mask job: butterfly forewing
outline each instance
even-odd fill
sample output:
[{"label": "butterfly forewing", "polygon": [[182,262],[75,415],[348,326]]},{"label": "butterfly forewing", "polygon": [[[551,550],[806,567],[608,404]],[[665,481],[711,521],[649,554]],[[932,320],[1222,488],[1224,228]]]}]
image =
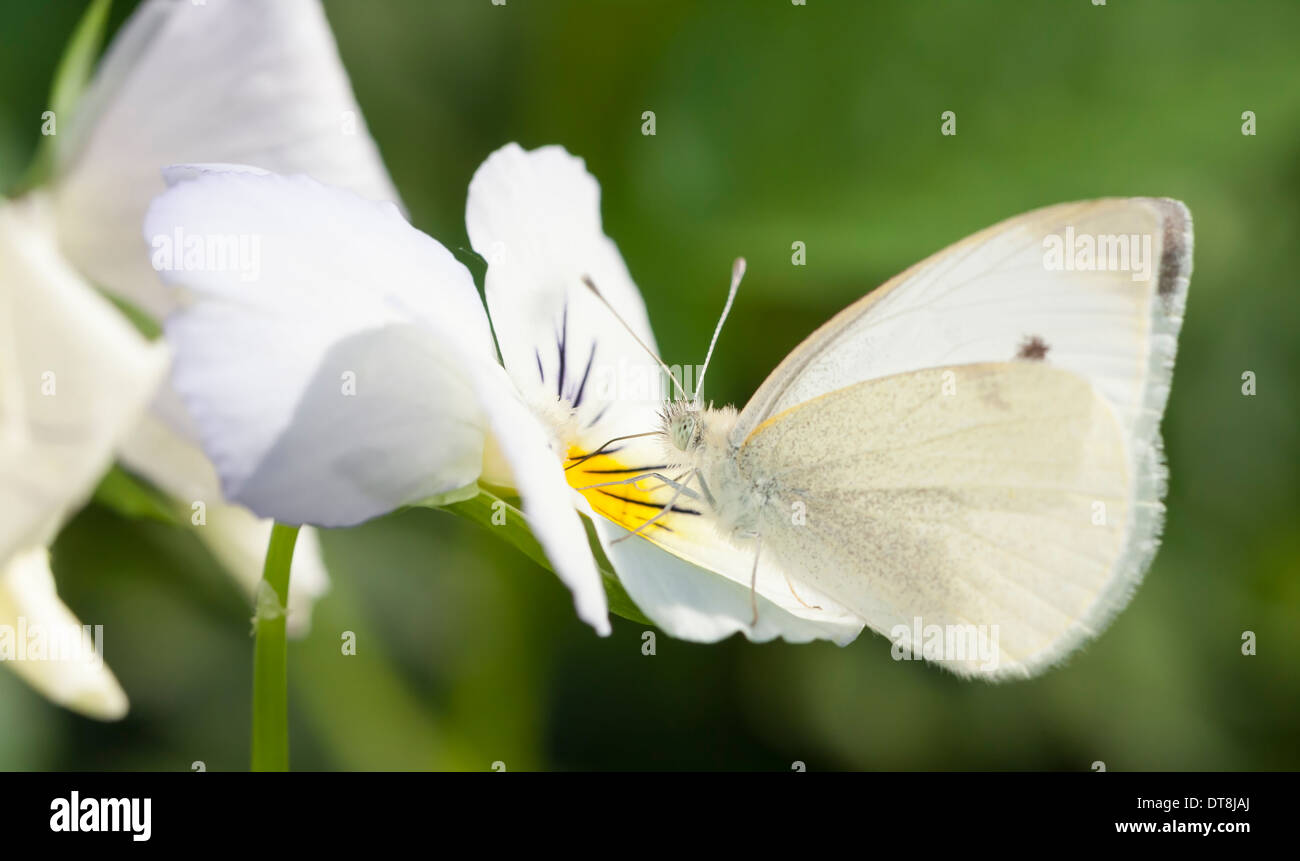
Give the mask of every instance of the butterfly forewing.
[{"label": "butterfly forewing", "polygon": [[1114,407],[1127,433],[1146,443],[1154,434],[1166,399],[1191,266],[1191,220],[1183,204],[1167,199],[1131,198],[1060,204],[1020,215],[975,234],[920,262],[836,315],[794,350],[765,381],[741,414],[732,438],[738,443],[768,417],[817,396],[861,381],[913,370],[976,362],[1004,362],[1023,355],[1074,371],[1091,382]]}]

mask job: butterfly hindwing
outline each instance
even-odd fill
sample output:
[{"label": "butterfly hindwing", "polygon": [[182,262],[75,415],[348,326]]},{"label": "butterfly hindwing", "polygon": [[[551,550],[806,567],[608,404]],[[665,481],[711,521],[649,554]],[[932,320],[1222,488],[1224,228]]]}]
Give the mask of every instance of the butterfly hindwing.
[{"label": "butterfly hindwing", "polygon": [[993,660],[973,654],[943,662],[961,675],[1025,676],[1059,659],[1096,632],[1126,601],[1152,552],[1140,529],[1121,429],[1113,409],[1078,375],[1040,363],[1010,362],[928,369],[855,384],[784,411],[758,427],[738,453],[740,472],[760,492],[762,548],[796,576],[863,617],[869,626],[888,637],[897,626],[980,626],[997,647]]}]

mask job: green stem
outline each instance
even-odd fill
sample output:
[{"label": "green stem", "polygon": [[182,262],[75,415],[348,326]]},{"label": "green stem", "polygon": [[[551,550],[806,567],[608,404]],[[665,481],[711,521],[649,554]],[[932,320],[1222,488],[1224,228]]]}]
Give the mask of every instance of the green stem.
[{"label": "green stem", "polygon": [[256,771],[287,771],[289,766],[286,618],[291,563],[299,528],[276,523],[272,530],[258,596],[255,629],[251,770]]}]

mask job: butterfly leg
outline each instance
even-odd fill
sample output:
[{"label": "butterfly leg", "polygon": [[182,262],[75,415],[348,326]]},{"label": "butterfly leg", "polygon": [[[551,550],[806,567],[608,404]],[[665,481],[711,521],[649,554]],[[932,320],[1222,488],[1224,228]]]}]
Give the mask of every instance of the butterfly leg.
[{"label": "butterfly leg", "polygon": [[635,530],[629,532],[629,534],[613,540],[611,544],[619,543],[632,537],[640,533],[673,510],[674,504],[684,491],[693,493],[684,485],[674,483],[677,489],[666,505],[657,513],[652,517],[638,526]]},{"label": "butterfly leg", "polygon": [[818,605],[813,605],[806,602],[801,598],[795,589],[787,573],[786,574],[783,568],[783,575],[791,593],[801,605],[809,609],[820,610],[823,608]]},{"label": "butterfly leg", "polygon": [[[751,601],[754,613],[752,624],[757,625],[756,583],[759,554],[761,550],[761,536],[755,532],[741,532],[738,537],[757,540],[757,545],[751,578]],[[800,597],[788,575],[783,568],[782,573],[790,592],[801,605],[808,609],[821,610],[820,605],[813,605],[806,602]]]},{"label": "butterfly leg", "polygon": [[713,495],[710,491],[701,471],[698,468],[693,471],[693,477],[697,479],[700,485],[700,489],[709,505],[715,510],[717,509],[717,502]]}]

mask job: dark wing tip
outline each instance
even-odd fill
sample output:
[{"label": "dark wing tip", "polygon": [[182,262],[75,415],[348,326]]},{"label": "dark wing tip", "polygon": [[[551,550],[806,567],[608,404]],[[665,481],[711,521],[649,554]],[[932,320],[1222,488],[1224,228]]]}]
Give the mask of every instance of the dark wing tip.
[{"label": "dark wing tip", "polygon": [[1180,201],[1168,198],[1152,198],[1148,200],[1160,211],[1163,222],[1160,262],[1158,273],[1157,294],[1163,298],[1168,299],[1185,294],[1190,281],[1192,266],[1193,236],[1192,220],[1188,208]]}]

